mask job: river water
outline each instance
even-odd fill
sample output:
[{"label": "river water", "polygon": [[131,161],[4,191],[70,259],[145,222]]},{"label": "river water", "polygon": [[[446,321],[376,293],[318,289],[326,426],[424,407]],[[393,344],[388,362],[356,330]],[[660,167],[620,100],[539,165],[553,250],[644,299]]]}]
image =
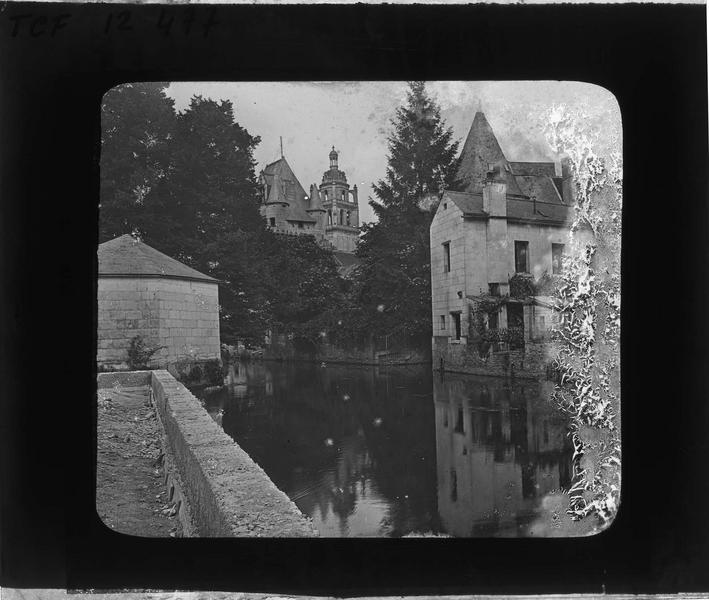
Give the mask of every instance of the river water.
[{"label": "river water", "polygon": [[570,486],[572,453],[567,418],[548,401],[550,384],[529,381],[509,383],[497,378],[432,373],[428,365],[380,368],[364,366],[259,361],[231,364],[225,387],[214,391],[194,390],[213,417],[313,522],[322,537],[376,536],[395,537],[410,534],[439,534],[464,537],[545,536],[559,515],[554,513],[559,489]]}]

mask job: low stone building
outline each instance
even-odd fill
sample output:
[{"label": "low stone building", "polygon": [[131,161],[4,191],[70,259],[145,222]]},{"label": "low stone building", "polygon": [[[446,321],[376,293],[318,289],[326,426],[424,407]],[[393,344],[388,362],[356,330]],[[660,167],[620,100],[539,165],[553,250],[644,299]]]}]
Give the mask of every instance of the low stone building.
[{"label": "low stone building", "polygon": [[180,374],[194,365],[220,358],[219,310],[218,303],[218,281],[191,268],[128,235],[124,235],[99,245],[98,252],[98,290],[97,361],[99,368],[120,370],[129,368],[128,350],[133,338],[140,335],[147,349],[160,347],[152,356],[148,366],[166,368]]},{"label": "low stone building", "polygon": [[557,317],[549,295],[561,271],[573,216],[570,175],[565,166],[549,162],[513,162],[507,160],[484,114],[477,111],[461,155],[458,175],[459,189],[443,191],[430,228],[433,327],[432,351],[435,368],[473,373],[504,375],[537,375],[545,371],[550,355],[547,331]]}]

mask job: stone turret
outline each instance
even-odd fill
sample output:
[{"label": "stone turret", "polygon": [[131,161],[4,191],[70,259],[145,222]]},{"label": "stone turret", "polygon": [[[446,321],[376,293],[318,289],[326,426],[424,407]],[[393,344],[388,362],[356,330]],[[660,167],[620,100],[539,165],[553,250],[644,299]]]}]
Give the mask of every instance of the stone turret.
[{"label": "stone turret", "polygon": [[[325,211],[325,227],[326,237],[338,250],[346,252],[353,252],[357,244],[359,233],[359,219],[358,194],[356,184],[351,191],[345,172],[339,169],[338,160],[339,154],[333,146],[329,156],[329,169],[324,172],[319,189],[319,199]],[[313,191],[311,187],[311,196]]]},{"label": "stone turret", "polygon": [[309,204],[306,211],[312,218],[316,219],[317,223],[316,227],[323,230],[325,229],[326,221],[326,214],[327,212],[323,205],[320,197],[320,193],[316,184],[311,184],[310,189]]}]

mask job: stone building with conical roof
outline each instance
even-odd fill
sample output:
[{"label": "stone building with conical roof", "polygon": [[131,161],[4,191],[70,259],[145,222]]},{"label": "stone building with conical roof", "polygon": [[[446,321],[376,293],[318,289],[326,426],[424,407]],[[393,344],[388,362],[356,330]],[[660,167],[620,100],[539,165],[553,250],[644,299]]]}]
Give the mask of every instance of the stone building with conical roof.
[{"label": "stone building with conical roof", "polygon": [[[532,360],[533,350],[544,350],[533,342],[543,341],[555,316],[549,297],[542,292],[542,282],[549,291],[562,270],[573,216],[572,179],[565,163],[512,161],[506,157],[484,113],[477,111],[461,152],[456,189],[443,191],[430,228],[434,364],[453,370],[501,374],[533,370],[541,362]],[[514,350],[521,354],[512,358],[498,351]]]}]

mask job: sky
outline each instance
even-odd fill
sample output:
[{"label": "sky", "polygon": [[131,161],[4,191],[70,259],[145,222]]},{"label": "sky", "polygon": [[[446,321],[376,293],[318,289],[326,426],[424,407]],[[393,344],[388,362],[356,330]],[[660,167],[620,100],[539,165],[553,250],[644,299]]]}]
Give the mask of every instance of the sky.
[{"label": "sky", "polygon": [[[185,110],[193,94],[218,100],[227,99],[233,101],[236,120],[253,135],[262,138],[254,153],[258,170],[280,157],[280,137],[283,137],[283,153],[307,193],[311,183],[320,183],[324,172],[329,168],[328,155],[333,145],[339,153],[339,168],[344,170],[351,186],[357,184],[359,192],[360,222],[370,222],[375,218],[367,200],[374,195],[371,185],[385,176],[388,150],[387,139],[397,107],[406,102],[407,82],[361,82],[178,82],[170,84],[167,94],[174,99],[176,110]],[[619,129],[620,116],[615,97],[604,88],[587,83],[546,81],[489,82],[427,81],[427,90],[440,106],[442,117],[453,130],[453,139],[459,140],[461,149],[477,109],[484,112],[508,160],[547,161],[558,160],[545,141],[541,120],[546,110],[560,103],[587,115],[600,128]]]}]

